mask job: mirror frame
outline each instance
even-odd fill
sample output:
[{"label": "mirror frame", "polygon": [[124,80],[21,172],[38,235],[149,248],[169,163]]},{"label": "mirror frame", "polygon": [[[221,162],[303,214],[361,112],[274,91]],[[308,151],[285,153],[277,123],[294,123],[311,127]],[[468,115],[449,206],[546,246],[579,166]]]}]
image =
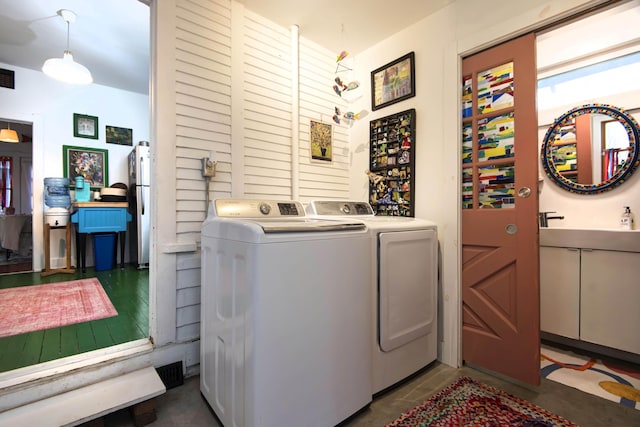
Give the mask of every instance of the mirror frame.
[{"label": "mirror frame", "polygon": [[[559,116],[549,128],[546,133],[543,142],[540,155],[542,164],[546,174],[553,182],[563,189],[574,193],[592,195],[611,190],[622,184],[635,171],[639,164],[640,127],[635,119],[621,108],[606,104],[593,103],[580,106],[572,109]],[[619,171],[608,180],[597,184],[579,184],[569,180],[561,175],[556,169],[550,154],[555,135],[559,132],[561,124],[568,119],[573,119],[584,114],[604,114],[623,124],[629,138],[630,150],[628,159]]]}]

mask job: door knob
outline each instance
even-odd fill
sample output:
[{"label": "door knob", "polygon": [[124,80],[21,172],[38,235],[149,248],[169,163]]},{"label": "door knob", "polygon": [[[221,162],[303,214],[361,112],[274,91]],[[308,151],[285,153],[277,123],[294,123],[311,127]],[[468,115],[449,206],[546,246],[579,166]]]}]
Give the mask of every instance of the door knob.
[{"label": "door knob", "polygon": [[518,191],[518,196],[522,198],[528,198],[531,194],[531,189],[528,187],[521,187]]}]

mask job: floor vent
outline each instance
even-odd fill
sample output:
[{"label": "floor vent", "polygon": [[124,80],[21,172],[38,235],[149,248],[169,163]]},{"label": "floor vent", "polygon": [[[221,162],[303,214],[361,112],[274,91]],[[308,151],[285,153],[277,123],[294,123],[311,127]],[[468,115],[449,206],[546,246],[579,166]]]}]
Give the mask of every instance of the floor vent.
[{"label": "floor vent", "polygon": [[182,365],[182,362],[176,362],[171,364],[156,368],[157,373],[167,389],[170,389],[184,384],[184,380]]}]

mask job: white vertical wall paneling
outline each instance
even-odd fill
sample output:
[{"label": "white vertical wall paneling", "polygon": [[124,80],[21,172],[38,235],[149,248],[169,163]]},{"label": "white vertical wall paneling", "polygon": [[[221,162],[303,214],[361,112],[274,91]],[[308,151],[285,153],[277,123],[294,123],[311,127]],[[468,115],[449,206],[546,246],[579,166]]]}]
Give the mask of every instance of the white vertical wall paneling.
[{"label": "white vertical wall paneling", "polygon": [[176,298],[177,298],[176,304],[177,308],[176,313],[177,323],[176,338],[178,342],[190,341],[199,338],[200,326],[200,265],[201,267],[200,252],[196,253],[183,253],[177,254],[177,278],[178,286]]},{"label": "white vertical wall paneling", "polygon": [[243,124],[244,138],[244,183],[243,196],[249,198],[261,198],[290,199],[292,194],[291,133],[292,126],[291,87],[291,66],[290,35],[287,30],[247,10],[243,23],[243,69],[237,71],[243,73],[243,84],[244,120]]},{"label": "white vertical wall paneling", "polygon": [[[300,200],[306,202],[312,199],[345,199],[349,197],[349,123],[343,120],[339,124],[335,123],[332,118],[336,106],[344,113],[349,110],[346,101],[335,93],[331,87],[335,84],[336,58],[338,53],[331,52],[302,37],[300,37],[300,62],[299,66],[300,84],[300,147],[299,155],[300,165]],[[332,162],[311,160],[309,129],[311,120],[332,124],[333,133]]]},{"label": "white vertical wall paneling", "polygon": [[176,192],[176,177],[173,161],[175,150],[174,140],[176,123],[175,108],[175,91],[162,89],[174,86],[176,73],[175,42],[176,1],[153,1],[151,7],[151,80],[152,84],[150,96],[152,121],[150,131],[152,170],[151,182],[155,185],[152,189],[151,206],[149,296],[150,333],[156,346],[162,347],[175,341],[176,313],[176,258],[174,254],[164,253],[163,248],[175,243],[176,237],[175,227],[170,226],[176,222],[175,196]]},{"label": "white vertical wall paneling", "polygon": [[[203,1],[196,2],[184,1],[178,5],[176,24],[176,48],[177,68],[176,85],[177,209],[177,225],[178,241],[188,241],[199,240],[200,226],[206,214],[204,200],[205,182],[201,172],[202,157],[212,157],[214,153],[231,153],[231,12],[229,2]],[[230,175],[219,175],[212,183],[213,191],[229,188]]]},{"label": "white vertical wall paneling", "polygon": [[[179,0],[176,5],[175,51],[176,63],[175,95],[176,105],[175,165],[176,169],[176,237],[178,241],[199,241],[202,222],[206,216],[205,195],[205,182],[202,176],[202,157],[213,157],[218,162],[216,178],[210,182],[210,192],[215,196],[230,196],[231,188],[231,49],[231,4],[229,0]],[[200,308],[200,252],[176,253],[177,288],[176,293],[176,341],[184,342],[199,338]]]},{"label": "white vertical wall paneling", "polygon": [[[244,97],[243,84],[244,78],[241,72],[236,71],[232,76],[232,101],[231,105],[232,111],[232,122],[231,172],[232,176],[231,187],[231,197],[236,198],[244,196],[244,141],[245,137],[244,126]],[[232,53],[231,58],[232,70],[243,70],[245,52],[243,34],[245,9],[243,5],[235,1],[232,1],[232,26],[231,33]]]},{"label": "white vertical wall paneling", "polygon": [[297,25],[292,25],[290,38],[291,46],[291,77],[292,83],[291,110],[292,114],[291,118],[292,122],[292,127],[291,131],[292,135],[291,144],[292,149],[291,164],[292,187],[291,198],[295,200],[299,199],[299,142],[300,138],[299,131],[299,44],[299,29]]},{"label": "white vertical wall paneling", "polygon": [[[347,112],[347,104],[332,90],[336,54],[295,35],[291,31],[245,9],[243,5],[233,0],[176,0],[175,55],[176,78],[175,83],[176,111],[175,159],[176,173],[176,232],[178,241],[196,241],[200,239],[201,224],[206,214],[203,179],[201,175],[201,158],[213,156],[218,163],[216,176],[211,182],[210,199],[221,197],[269,198],[287,200],[297,193],[302,201],[317,198],[348,198],[349,128],[347,124],[337,125],[331,119],[335,105]],[[176,294],[176,340],[181,343],[199,338],[200,300],[200,253],[177,253],[176,258],[177,287]],[[311,162],[309,145],[309,122],[311,118],[333,125],[333,162]],[[293,36],[297,46],[294,51]]]}]

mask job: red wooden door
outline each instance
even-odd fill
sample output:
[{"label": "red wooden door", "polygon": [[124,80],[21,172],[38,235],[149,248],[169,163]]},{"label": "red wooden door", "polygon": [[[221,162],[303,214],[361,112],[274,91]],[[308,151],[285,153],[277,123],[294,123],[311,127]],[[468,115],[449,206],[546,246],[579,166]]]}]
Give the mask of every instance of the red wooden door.
[{"label": "red wooden door", "polygon": [[535,35],[529,34],[464,59],[462,65],[463,70],[462,243],[463,358],[468,362],[531,384],[539,384],[540,354],[539,330],[538,211],[537,170],[538,156],[536,102]]}]

